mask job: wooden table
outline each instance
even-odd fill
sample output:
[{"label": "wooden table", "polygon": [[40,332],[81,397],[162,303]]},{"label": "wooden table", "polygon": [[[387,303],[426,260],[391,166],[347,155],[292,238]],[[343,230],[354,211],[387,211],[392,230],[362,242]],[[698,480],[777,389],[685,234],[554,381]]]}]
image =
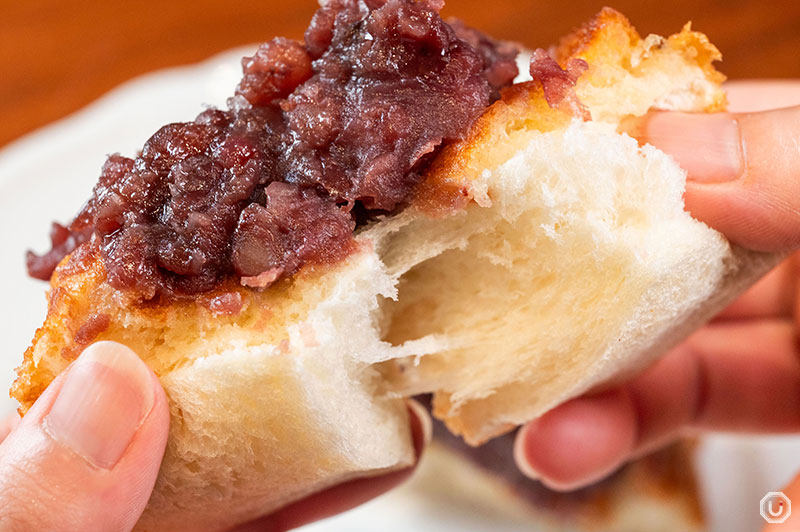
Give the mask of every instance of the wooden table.
[{"label": "wooden table", "polygon": [[[174,65],[195,62],[231,47],[262,41],[279,34],[299,38],[317,4],[312,0],[243,0],[239,1],[187,0],[109,0],[93,2],[73,0],[0,0],[0,146],[23,134],[78,109],[120,83],[145,72]],[[726,56],[721,69],[731,77],[800,77],[800,1],[756,0],[618,0],[613,6],[625,13],[642,33],[669,33],[679,30],[683,23],[692,19],[695,28],[708,34]],[[450,0],[444,14],[456,16],[494,36],[519,41],[530,47],[546,46],[594,14],[603,4],[584,0],[554,2],[545,0]]]}]

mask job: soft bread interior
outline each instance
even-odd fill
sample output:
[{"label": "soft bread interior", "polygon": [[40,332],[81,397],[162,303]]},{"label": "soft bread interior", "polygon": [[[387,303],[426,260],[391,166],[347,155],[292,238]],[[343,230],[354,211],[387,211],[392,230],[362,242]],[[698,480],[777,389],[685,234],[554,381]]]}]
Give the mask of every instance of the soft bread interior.
[{"label": "soft bread interior", "polygon": [[[413,461],[406,409],[403,401],[385,396],[376,371],[351,358],[351,350],[359,348],[350,340],[359,337],[357,326],[369,317],[370,307],[362,304],[384,288],[372,255],[356,256],[331,282],[327,300],[309,313],[305,322],[289,324],[285,340],[258,343],[242,332],[215,339],[217,351],[197,358],[161,377],[171,399],[171,430],[168,448],[156,489],[138,529],[145,530],[193,530],[225,527],[263,514],[310,493],[344,481],[410,466]],[[354,319],[332,324],[329,316],[350,316]],[[223,519],[219,509],[233,505]],[[191,519],[184,515],[191,508]]]},{"label": "soft bread interior", "polygon": [[773,263],[765,257],[731,247],[723,237],[684,212],[682,198],[685,174],[671,158],[651,146],[640,148],[634,140],[600,123],[573,121],[565,130],[515,132],[522,145],[511,158],[484,169],[474,186],[487,192],[482,207],[476,204],[436,225],[421,218],[398,230],[402,236],[385,235],[389,246],[397,252],[399,244],[418,250],[436,239],[430,234],[445,226],[460,237],[445,244],[448,248],[401,274],[398,299],[386,307],[393,317],[386,338],[397,345],[431,336],[441,345],[436,351],[390,364],[386,369],[401,394],[436,391],[435,411],[470,442],[478,443],[525,421],[613,376],[646,364],[719,309],[718,293],[731,296],[743,288],[735,277],[747,270],[747,283]]},{"label": "soft bread interior", "polygon": [[383,369],[399,394],[434,392],[434,412],[470,443],[478,444],[600,384],[645,366],[704,322],[777,262],[778,258],[731,247],[723,236],[685,213],[682,197],[686,174],[672,159],[652,146],[639,147],[636,141],[617,131],[622,120],[653,108],[710,112],[724,107],[725,97],[718,85],[724,77],[712,67],[720,55],[703,34],[692,32],[689,25],[668,39],[652,35],[643,40],[619,13],[605,8],[595,19],[563,41],[553,53],[563,65],[574,59],[585,59],[590,69],[576,82],[575,93],[593,118],[586,123],[545,104],[540,85],[517,85],[476,125],[468,142],[448,148],[427,177],[425,195],[436,196],[439,188],[462,188],[475,199],[466,209],[439,220],[408,216],[372,229],[389,268],[399,279],[399,298],[385,306],[392,317],[385,338],[396,345],[425,338],[439,342],[438,349],[383,365]]},{"label": "soft bread interior", "polygon": [[220,290],[242,296],[242,311],[229,316],[212,314],[204,303],[186,302],[148,308],[126,300],[104,283],[102,261],[94,260],[77,270],[69,262],[59,269],[52,281],[48,317],[27,353],[12,392],[25,410],[57,374],[64,370],[82,347],[84,325],[103,315],[110,325],[92,340],[116,340],[131,346],[157,373],[168,396],[171,414],[170,434],[155,489],[136,530],[224,530],[331,485],[408,466],[414,461],[406,408],[401,398],[388,396],[377,371],[350,355],[370,347],[376,355],[383,346],[360,334],[378,306],[377,293],[391,298],[394,290],[375,255],[367,249],[353,255],[336,268],[307,272],[273,290],[255,292],[230,285]]},{"label": "soft bread interior", "polygon": [[[89,340],[116,340],[130,345],[155,369],[169,395],[172,423],[168,447],[154,493],[139,526],[140,530],[224,529],[342,480],[408,466],[414,459],[402,396],[433,391],[436,415],[470,443],[480,443],[608,379],[646,364],[702,323],[778,259],[731,248],[724,238],[683,211],[684,172],[667,156],[616,131],[620,118],[658,106],[693,111],[718,109],[725,101],[710,61],[719,54],[701,35],[686,30],[667,40],[641,39],[620,14],[607,10],[561,45],[555,54],[564,62],[579,56],[591,65],[575,89],[595,120],[585,123],[546,103],[539,83],[514,85],[477,121],[466,140],[446,148],[426,175],[411,207],[358,233],[359,251],[335,266],[309,269],[260,293],[229,284],[207,297],[241,298],[241,312],[215,314],[202,299],[152,307],[134,304],[105,284],[101,259],[67,260],[52,278],[48,316],[26,355],[12,392],[24,411]],[[459,201],[469,203],[465,208],[447,208]]]}]

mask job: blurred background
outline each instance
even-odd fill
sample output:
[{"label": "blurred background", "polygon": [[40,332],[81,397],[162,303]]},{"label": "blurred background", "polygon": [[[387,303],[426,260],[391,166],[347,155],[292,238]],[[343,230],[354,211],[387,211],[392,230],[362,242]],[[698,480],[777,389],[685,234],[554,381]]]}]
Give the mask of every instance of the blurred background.
[{"label": "blurred background", "polygon": [[[229,48],[267,40],[276,35],[299,38],[317,5],[314,0],[193,0],[90,1],[86,0],[0,0],[0,91],[0,147],[29,131],[82,107],[115,86],[142,73],[166,67],[196,62]],[[656,1],[618,0],[609,4],[627,15],[641,33],[673,34],[689,19],[721,49],[725,58],[720,69],[731,78],[756,77],[800,77],[800,3],[796,0],[688,0]],[[597,0],[550,1],[544,0],[450,0],[443,13],[458,17],[496,37],[519,41],[530,47],[546,47],[599,10],[605,3]]]}]

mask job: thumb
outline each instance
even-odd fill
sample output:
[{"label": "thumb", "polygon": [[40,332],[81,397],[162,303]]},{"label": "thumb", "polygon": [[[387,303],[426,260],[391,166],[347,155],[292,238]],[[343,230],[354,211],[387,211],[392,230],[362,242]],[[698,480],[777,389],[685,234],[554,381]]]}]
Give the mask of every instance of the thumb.
[{"label": "thumb", "polygon": [[70,531],[99,530],[119,531],[132,529],[149,499],[165,448],[169,422],[169,413],[164,392],[152,371],[128,347],[112,342],[101,342],[88,347],[75,362],[49,386],[18,425],[0,445],[0,530],[57,530]]},{"label": "thumb", "polygon": [[800,106],[766,112],[734,114],[692,114],[663,112],[650,114],[640,126],[639,140],[652,144],[673,156],[688,173],[685,201],[687,209],[697,218],[725,234],[733,243],[760,251],[787,251],[800,247]]}]

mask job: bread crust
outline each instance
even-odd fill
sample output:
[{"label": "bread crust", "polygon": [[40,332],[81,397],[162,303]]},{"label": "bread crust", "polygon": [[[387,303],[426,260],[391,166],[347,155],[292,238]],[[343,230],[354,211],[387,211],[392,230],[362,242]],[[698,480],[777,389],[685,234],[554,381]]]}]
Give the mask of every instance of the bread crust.
[{"label": "bread crust", "polygon": [[[692,31],[691,22],[687,22],[679,33],[674,34],[665,40],[657,35],[649,35],[645,40],[641,37],[625,16],[612,8],[604,7],[594,18],[561,39],[552,53],[559,63],[566,64],[571,58],[581,58],[592,64],[612,62],[627,63],[629,67],[635,68],[630,59],[644,41],[649,40],[646,47],[651,48],[672,50],[685,55],[699,67],[709,81],[719,84],[725,81],[725,76],[714,67],[714,62],[722,61],[722,55],[704,33]],[[717,99],[703,110],[707,112],[721,111],[726,103],[724,94],[720,92]]]},{"label": "bread crust", "polygon": [[[305,321],[313,308],[373,264],[374,257],[358,251],[337,267],[309,269],[260,293],[228,282],[203,298],[160,305],[143,304],[108,286],[100,255],[84,248],[82,257],[70,256],[58,268],[51,281],[47,317],[26,353],[10,394],[20,402],[20,413],[24,414],[50,382],[92,341],[115,340],[132,347],[158,375],[169,399],[171,422],[167,448],[152,497],[136,529],[154,531],[223,530],[271,511],[311,493],[351,479],[379,474],[412,465],[414,456],[404,399],[385,395],[376,379],[377,373],[355,362],[348,366],[334,345],[326,357],[312,355],[316,341],[313,329],[292,332],[292,326]],[[214,314],[206,303],[211,298],[232,293],[241,295],[241,311],[228,315]],[[87,338],[79,332],[98,315],[107,316],[106,327]]]}]

